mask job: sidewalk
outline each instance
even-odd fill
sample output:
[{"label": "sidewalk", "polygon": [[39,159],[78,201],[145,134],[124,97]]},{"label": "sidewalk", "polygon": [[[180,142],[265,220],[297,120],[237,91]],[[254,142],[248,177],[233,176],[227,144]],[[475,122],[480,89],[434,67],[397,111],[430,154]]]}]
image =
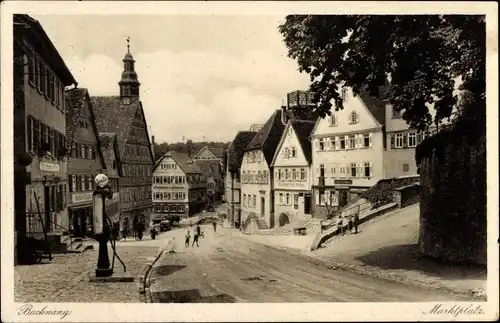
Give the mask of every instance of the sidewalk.
[{"label": "sidewalk", "polygon": [[320,261],[330,267],[341,267],[355,271],[359,273],[376,276],[381,278],[400,281],[433,289],[445,289],[453,292],[473,295],[480,298],[485,294],[486,282],[486,268],[475,266],[444,264],[432,259],[424,257],[418,251],[419,205],[415,205],[388,213],[362,224],[358,234],[347,234],[343,236],[337,236],[317,250],[313,251],[308,250],[314,237],[310,236],[248,236],[241,233],[241,237],[276,248],[285,249],[291,252],[303,254]]},{"label": "sidewalk", "polygon": [[[43,260],[41,264],[17,266],[14,267],[15,286],[14,297],[16,302],[140,302],[137,284],[143,267],[148,261],[153,261],[158,249],[164,247],[169,240],[164,235],[164,239],[152,240],[117,242],[117,253],[126,266],[126,274],[131,275],[135,278],[134,282],[122,283],[123,282],[103,283],[89,282],[89,275],[93,275],[96,267],[98,256],[98,248],[96,243],[94,248],[81,253],[55,254],[52,261]],[[115,259],[114,271],[117,276],[123,274],[123,267],[119,261]],[[112,261],[113,252],[108,243],[110,262]]]}]

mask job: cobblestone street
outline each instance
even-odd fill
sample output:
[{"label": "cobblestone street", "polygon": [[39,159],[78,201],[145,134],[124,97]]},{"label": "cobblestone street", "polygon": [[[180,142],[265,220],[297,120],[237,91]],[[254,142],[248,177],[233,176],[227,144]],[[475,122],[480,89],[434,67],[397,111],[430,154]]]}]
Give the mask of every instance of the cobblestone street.
[{"label": "cobblestone street", "polygon": [[[126,265],[126,274],[131,275],[135,278],[134,282],[109,282],[103,283],[89,282],[89,276],[94,274],[98,256],[98,245],[94,244],[94,249],[88,250],[83,253],[55,254],[51,263],[44,259],[41,264],[20,266],[15,266],[15,302],[139,302],[138,283],[142,268],[147,262],[153,261],[158,250],[167,244],[170,231],[160,235],[157,240],[134,241],[130,239],[124,242],[117,242],[117,253]],[[115,275],[122,275],[124,266],[116,259],[114,269]],[[112,261],[112,250],[108,243],[110,261]]]}]

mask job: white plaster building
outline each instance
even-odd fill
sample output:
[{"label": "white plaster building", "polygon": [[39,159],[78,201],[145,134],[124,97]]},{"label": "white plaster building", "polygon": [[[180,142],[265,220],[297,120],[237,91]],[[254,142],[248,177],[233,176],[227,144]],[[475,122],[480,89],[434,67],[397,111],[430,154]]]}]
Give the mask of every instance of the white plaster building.
[{"label": "white plaster building", "polygon": [[[313,143],[312,159],[313,163],[312,169],[314,202],[314,217],[326,217],[325,203],[334,207],[342,207],[356,200],[361,193],[377,183],[381,179],[405,175],[416,175],[414,148],[421,140],[421,136],[414,132],[408,137],[409,127],[396,113],[393,118],[391,107],[380,100],[370,96],[364,92],[354,98],[351,90],[345,89],[343,93],[344,101],[344,110],[331,112],[333,115],[318,119],[311,136]],[[321,176],[325,178],[325,196],[320,196],[318,189],[318,183]]]},{"label": "white plaster building", "polygon": [[311,183],[311,144],[309,137],[316,123],[312,121],[304,121],[290,120],[285,128],[271,165],[274,171],[273,182],[275,206],[275,214],[277,217],[277,221],[280,226],[290,223],[290,218],[312,213]]}]

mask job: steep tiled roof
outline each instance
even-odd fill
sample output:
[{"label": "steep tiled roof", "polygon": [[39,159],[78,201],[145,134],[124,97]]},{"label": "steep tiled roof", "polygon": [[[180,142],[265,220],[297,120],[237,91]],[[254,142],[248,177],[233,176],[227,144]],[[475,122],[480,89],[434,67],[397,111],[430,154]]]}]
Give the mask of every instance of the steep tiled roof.
[{"label": "steep tiled roof", "polygon": [[208,147],[208,148],[212,154],[214,154],[217,158],[221,159],[223,158],[224,150],[223,148],[214,147],[212,148]]},{"label": "steep tiled roof", "polygon": [[378,122],[383,126],[385,125],[385,105],[384,101],[387,97],[389,92],[389,86],[381,86],[377,89],[379,89],[379,97],[371,96],[366,89],[362,89],[358,95],[361,100],[371,113]]},{"label": "steep tiled roof", "polygon": [[170,157],[175,160],[175,161],[179,166],[186,174],[199,173],[203,173],[199,166],[190,158],[188,154],[175,151],[169,151],[166,153],[154,163],[153,167],[153,171],[155,171],[156,167],[160,164],[164,157]]},{"label": "steep tiled roof", "polygon": [[312,149],[310,139],[309,141],[309,136],[314,128],[315,122],[308,120],[291,120],[291,124],[296,134],[301,147],[307,161],[310,165],[312,162]]},{"label": "steep tiled roof", "polygon": [[277,109],[267,121],[262,128],[254,137],[246,148],[245,151],[257,149],[261,149],[268,164],[271,165],[274,154],[280,139],[285,126],[283,124],[281,120],[282,113],[285,112],[281,109]]},{"label": "steep tiled roof", "polygon": [[67,141],[70,147],[73,142],[77,127],[78,127],[78,121],[80,117],[83,112],[85,101],[87,94],[87,89],[83,88],[76,88],[64,92],[65,96],[66,116],[66,131]]},{"label": "steep tiled roof", "polygon": [[228,163],[227,167],[230,172],[235,172],[239,170],[241,165],[245,149],[253,138],[257,133],[253,131],[239,131],[229,146],[227,150],[227,163]]},{"label": "steep tiled roof", "polygon": [[97,97],[92,97],[91,101],[94,108],[99,133],[116,133],[119,150],[120,158],[123,156],[125,150],[124,145],[132,122],[134,118],[140,103],[138,100],[129,105],[121,105],[120,98],[119,96],[101,96]]},{"label": "steep tiled roof", "polygon": [[[114,159],[118,165],[119,161],[119,160],[115,159],[115,146],[117,142],[117,138],[115,133],[99,133],[99,136],[101,144],[101,149],[103,156],[105,162],[108,169],[112,169],[113,165],[113,161]],[[121,175],[120,168],[121,167],[117,167],[119,175],[120,173]]]},{"label": "steep tiled roof", "polygon": [[90,116],[91,127],[95,130],[98,152],[100,155],[103,166],[105,166],[105,162],[100,148],[101,146],[100,138],[98,133],[97,122],[94,108],[90,100],[89,91],[85,88],[75,88],[64,92],[65,96],[66,116],[66,125],[67,143],[68,147],[72,147],[73,142],[75,139],[76,130],[79,125],[78,122],[85,106],[85,103],[88,99],[88,105]]}]

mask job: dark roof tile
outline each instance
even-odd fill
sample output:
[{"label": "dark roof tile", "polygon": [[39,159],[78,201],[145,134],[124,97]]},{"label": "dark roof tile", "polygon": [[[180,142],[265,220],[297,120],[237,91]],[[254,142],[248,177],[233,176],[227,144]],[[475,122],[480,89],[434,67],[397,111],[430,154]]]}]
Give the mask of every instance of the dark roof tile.
[{"label": "dark roof tile", "polygon": [[242,161],[245,149],[253,138],[257,133],[253,131],[239,131],[229,146],[227,150],[227,167],[230,172],[237,172],[240,168]]},{"label": "dark roof tile", "polygon": [[312,152],[311,141],[308,139],[315,125],[315,122],[308,120],[291,120],[291,124],[296,134],[301,147],[307,161],[310,165],[312,162]]}]

